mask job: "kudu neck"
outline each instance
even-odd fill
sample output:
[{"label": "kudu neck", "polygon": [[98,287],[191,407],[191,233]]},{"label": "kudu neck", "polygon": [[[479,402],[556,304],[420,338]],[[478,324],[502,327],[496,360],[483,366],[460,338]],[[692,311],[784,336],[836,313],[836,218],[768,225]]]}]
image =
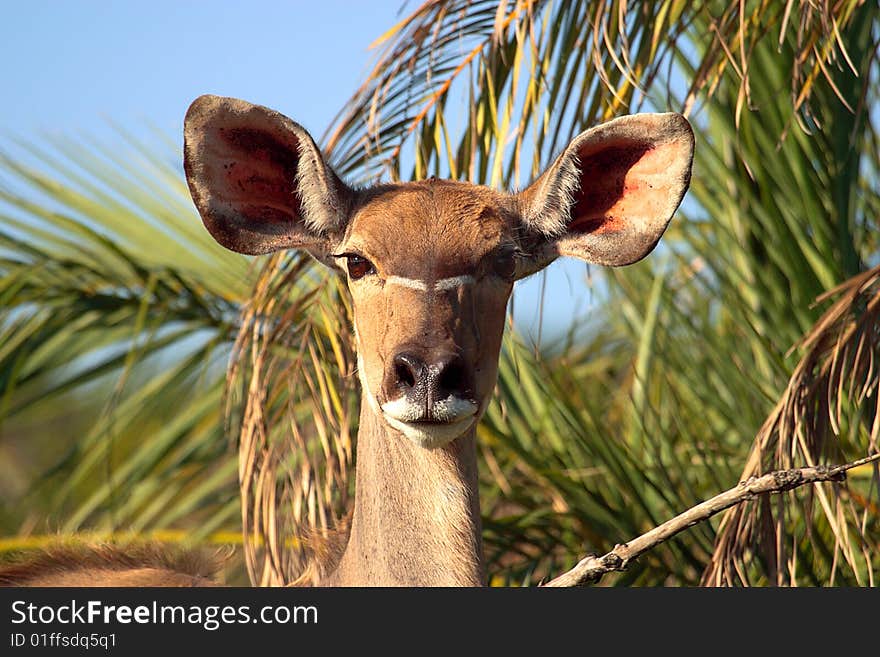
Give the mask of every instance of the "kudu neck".
[{"label": "kudu neck", "polygon": [[445,447],[431,450],[419,447],[383,421],[367,401],[362,400],[357,446],[356,493],[349,541],[338,567],[325,583],[334,585],[479,586],[484,584],[484,576],[474,428]]}]

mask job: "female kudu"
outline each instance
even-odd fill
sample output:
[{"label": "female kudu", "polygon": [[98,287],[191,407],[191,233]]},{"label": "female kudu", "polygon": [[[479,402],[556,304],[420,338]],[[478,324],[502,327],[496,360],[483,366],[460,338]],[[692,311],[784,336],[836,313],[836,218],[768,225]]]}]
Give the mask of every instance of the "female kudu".
[{"label": "female kudu", "polygon": [[[490,399],[495,383],[507,302],[515,281],[540,270],[562,254],[606,266],[624,266],[645,257],[658,242],[689,185],[694,140],[688,121],[678,114],[644,114],[620,117],[579,134],[545,172],[521,193],[507,193],[467,183],[436,179],[352,189],[328,165],[312,138],[301,126],[275,111],[235,99],[203,95],[190,106],[185,123],[185,170],[192,197],[207,228],[220,244],[242,254],[263,254],[282,249],[304,249],[323,262],[346,271],[353,301],[361,400],[354,508],[346,546],[339,557],[314,569],[323,585],[480,585],[484,583],[474,430]],[[6,571],[6,582],[40,584],[171,585],[208,583],[168,564],[125,557],[98,561],[37,560],[31,570]]]}]

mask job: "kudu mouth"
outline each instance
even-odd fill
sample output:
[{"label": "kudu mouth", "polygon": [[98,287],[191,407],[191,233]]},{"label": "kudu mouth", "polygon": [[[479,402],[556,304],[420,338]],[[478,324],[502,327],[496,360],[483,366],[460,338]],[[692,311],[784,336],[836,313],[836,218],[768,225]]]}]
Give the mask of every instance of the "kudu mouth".
[{"label": "kudu mouth", "polygon": [[479,406],[473,399],[473,377],[463,358],[455,350],[434,350],[430,352],[410,346],[401,348],[393,357],[383,382],[383,391],[386,401],[381,404],[381,410],[386,422],[419,445],[426,447],[440,447],[459,437],[473,425]]},{"label": "kudu mouth", "polygon": [[465,399],[450,399],[439,402],[434,406],[443,405],[444,410],[427,416],[421,410],[415,415],[405,399],[399,399],[382,404],[382,414],[388,424],[421,447],[432,449],[445,446],[461,436],[473,426],[477,418],[477,403]]},{"label": "kudu mouth", "polygon": [[402,433],[408,438],[420,446],[428,448],[435,448],[445,446],[466,432],[475,423],[478,408],[478,404],[474,401],[450,395],[429,405],[422,403],[407,394],[397,399],[381,405],[382,414],[388,424]]}]

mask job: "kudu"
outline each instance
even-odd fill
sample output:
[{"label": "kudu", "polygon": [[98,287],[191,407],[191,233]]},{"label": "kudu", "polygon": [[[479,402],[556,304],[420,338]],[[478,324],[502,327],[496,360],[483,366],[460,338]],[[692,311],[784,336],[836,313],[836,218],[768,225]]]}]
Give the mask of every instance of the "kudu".
[{"label": "kudu", "polygon": [[[190,107],[185,120],[185,171],[192,197],[207,229],[221,245],[242,254],[263,254],[283,249],[304,249],[320,261],[346,271],[352,299],[362,398],[357,447],[356,492],[347,545],[335,563],[323,565],[321,585],[482,585],[484,581],[474,428],[488,405],[495,383],[507,303],[515,281],[536,272],[563,254],[608,267],[626,265],[645,257],[656,245],[689,185],[694,139],[687,120],[675,113],[630,115],[618,118],[581,133],[537,180],[517,194],[466,183],[436,179],[352,189],[336,175],[304,128],[275,111],[236,99],[202,95]],[[158,566],[148,583],[187,584],[203,582]],[[90,583],[127,583],[133,568],[106,567]],[[56,577],[72,578],[70,563]],[[37,583],[52,584],[52,576],[43,576]]]}]

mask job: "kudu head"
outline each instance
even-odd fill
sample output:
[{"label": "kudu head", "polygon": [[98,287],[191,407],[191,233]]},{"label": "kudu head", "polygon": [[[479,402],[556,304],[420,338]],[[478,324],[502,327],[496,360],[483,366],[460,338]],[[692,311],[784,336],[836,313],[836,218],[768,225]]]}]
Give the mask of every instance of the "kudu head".
[{"label": "kudu head", "polygon": [[185,123],[185,168],[189,187],[206,227],[221,245],[243,254],[260,254],[291,248],[306,250],[319,260],[346,270],[354,306],[359,374],[366,403],[390,427],[425,448],[443,447],[470,429],[483,413],[494,388],[507,302],[515,281],[541,269],[562,254],[594,263],[613,266],[631,264],[648,254],[658,242],[689,184],[694,138],[688,122],[678,114],[646,114],[621,117],[581,133],[539,178],[521,193],[507,193],[466,183],[435,179],[354,189],[346,185],[329,166],[310,135],[298,124],[271,109],[230,98],[203,95],[190,106]]}]

